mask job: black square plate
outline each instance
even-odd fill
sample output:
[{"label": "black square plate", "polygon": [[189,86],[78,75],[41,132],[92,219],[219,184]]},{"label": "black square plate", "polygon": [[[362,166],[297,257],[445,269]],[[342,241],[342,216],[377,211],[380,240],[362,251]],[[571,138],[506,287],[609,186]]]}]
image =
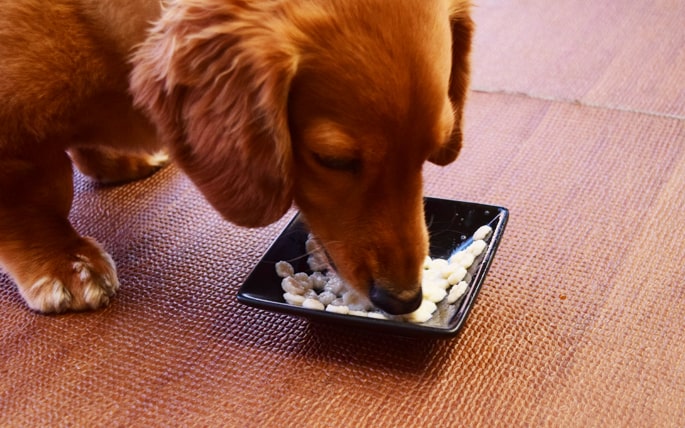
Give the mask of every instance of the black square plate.
[{"label": "black square plate", "polygon": [[364,330],[374,330],[390,334],[406,336],[450,336],[456,334],[463,324],[473,304],[488,270],[502,236],[508,217],[508,210],[503,207],[435,198],[425,198],[425,213],[430,236],[430,257],[447,258],[456,251],[471,243],[471,237],[478,228],[484,225],[492,226],[493,231],[487,239],[488,245],[484,252],[468,270],[471,279],[466,294],[454,304],[448,305],[446,301],[440,302],[435,316],[426,323],[418,324],[405,321],[376,319],[314,310],[288,304],[284,301],[280,277],[276,274],[275,265],[278,261],[289,261],[297,272],[310,272],[305,255],[305,243],[308,231],[297,215],[274,242],[240,288],[236,299],[245,304],[263,309],[301,316],[314,320]]}]

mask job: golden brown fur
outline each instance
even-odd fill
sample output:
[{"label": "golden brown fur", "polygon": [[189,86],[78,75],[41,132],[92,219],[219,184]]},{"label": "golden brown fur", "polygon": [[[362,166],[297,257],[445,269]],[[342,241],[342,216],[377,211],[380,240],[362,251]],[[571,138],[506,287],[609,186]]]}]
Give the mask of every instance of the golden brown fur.
[{"label": "golden brown fur", "polygon": [[466,0],[397,0],[169,0],[161,10],[155,0],[0,0],[0,98],[0,263],[11,274],[30,307],[44,313],[104,306],[119,285],[112,261],[94,240],[78,236],[67,220],[72,198],[71,162],[88,175],[105,182],[125,182],[151,173],[164,162],[155,153],[167,149],[211,204],[227,219],[243,226],[261,226],[277,220],[295,201],[345,279],[391,312],[411,311],[419,294],[420,267],[428,246],[423,216],[421,170],[426,159],[442,165],[454,161],[460,149],[462,112],[468,81],[468,59],[472,27]]}]

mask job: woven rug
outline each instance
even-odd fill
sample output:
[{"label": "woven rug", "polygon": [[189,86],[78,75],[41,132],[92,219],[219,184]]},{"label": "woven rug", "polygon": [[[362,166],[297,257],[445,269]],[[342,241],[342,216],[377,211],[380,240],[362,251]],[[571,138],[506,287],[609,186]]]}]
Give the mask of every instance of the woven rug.
[{"label": "woven rug", "polygon": [[257,261],[294,214],[294,209],[276,224],[260,229],[241,229],[223,221],[173,165],[146,180],[119,187],[96,186],[78,174],[72,220],[79,231],[102,241],[117,263],[122,287],[108,308],[97,312],[44,317],[28,311],[8,277],[0,276],[0,426],[225,426],[229,427],[306,426],[578,426],[685,427],[685,233],[685,4],[677,1],[483,1],[473,10],[478,29],[475,43],[473,88],[466,112],[465,148],[458,161],[447,167],[425,166],[426,195],[501,205],[510,208],[510,219],[499,249],[471,313],[459,335],[449,339],[409,339],[341,329],[243,306],[236,301],[236,292]]}]

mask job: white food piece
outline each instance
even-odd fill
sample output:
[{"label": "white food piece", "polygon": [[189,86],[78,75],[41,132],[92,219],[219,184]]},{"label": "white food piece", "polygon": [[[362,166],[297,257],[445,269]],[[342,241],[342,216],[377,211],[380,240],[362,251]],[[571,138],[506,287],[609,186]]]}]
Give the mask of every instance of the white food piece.
[{"label": "white food piece", "polygon": [[348,313],[350,315],[364,317],[368,317],[368,312],[363,310],[354,310],[350,309]]},{"label": "white food piece", "polygon": [[448,265],[449,264],[447,260],[439,258],[437,258],[432,260],[429,266],[430,271],[431,270],[435,270],[439,272],[442,272]]},{"label": "white food piece", "polygon": [[424,278],[422,281],[422,289],[434,287],[445,289],[447,289],[450,285],[447,279],[445,279],[440,277],[438,278]]},{"label": "white food piece", "polygon": [[475,240],[471,243],[467,249],[467,251],[476,257],[483,253],[483,251],[487,248],[487,244],[484,240],[480,239],[482,240]]},{"label": "white food piece", "polygon": [[389,318],[380,312],[368,312],[367,316],[368,318],[381,319],[387,320]]},{"label": "white food piece", "polygon": [[321,271],[327,269],[328,263],[325,257],[318,254],[313,254],[308,257],[307,261],[308,265],[312,271]]},{"label": "white food piece", "polygon": [[[304,272],[300,272],[293,275],[293,278],[299,282],[304,285],[308,285],[312,283],[311,282],[308,274]],[[312,287],[307,287],[310,288]]]},{"label": "white food piece", "polygon": [[305,293],[305,289],[303,285],[293,277],[290,276],[285,278],[281,282],[281,286],[283,290],[287,293],[298,295],[302,295]]},{"label": "white food piece", "polygon": [[461,265],[458,263],[454,262],[450,262],[450,263],[443,271],[441,275],[441,278],[447,279],[448,278],[456,271],[458,270]]},{"label": "white food piece", "polygon": [[451,288],[449,293],[447,296],[447,303],[452,304],[459,300],[466,292],[468,288],[468,284],[463,280],[455,285]]},{"label": "white food piece", "polygon": [[298,306],[302,306],[303,302],[305,301],[305,297],[301,295],[293,294],[287,292],[283,294],[283,296],[284,300],[288,303],[292,305]]},{"label": "white food piece", "polygon": [[406,315],[406,319],[412,322],[419,323],[425,322],[429,320],[432,316],[433,312],[435,312],[438,306],[434,303],[424,299],[418,309],[410,314]]},{"label": "white food piece", "polygon": [[450,266],[461,266],[468,269],[473,263],[475,259],[474,255],[468,251],[468,247],[467,250],[459,251],[455,253],[449,258]]},{"label": "white food piece", "polygon": [[350,312],[348,307],[344,305],[340,305],[328,304],[325,309],[327,312],[331,312],[341,314],[349,314],[349,311]]},{"label": "white food piece", "polygon": [[423,268],[425,269],[429,269],[431,264],[432,260],[430,256],[426,256],[424,260]]},{"label": "white food piece", "polygon": [[319,301],[313,298],[306,298],[302,303],[302,307],[310,309],[319,310],[324,310],[325,306]]},{"label": "white food piece", "polygon": [[305,247],[308,254],[316,253],[317,252],[321,252],[321,246],[314,236],[311,234],[309,234],[307,239],[305,243]]},{"label": "white food piece", "polygon": [[305,244],[306,251],[309,256],[307,262],[309,266],[312,271],[322,271],[328,269],[328,261],[324,251],[323,252],[322,247],[318,241],[310,234]]},{"label": "white food piece", "polygon": [[275,266],[276,272],[279,277],[284,278],[294,275],[294,270],[293,266],[289,263],[285,261],[278,261]]},{"label": "white food piece", "polygon": [[303,295],[306,298],[311,298],[317,300],[318,300],[318,295],[316,291],[312,289],[308,289],[307,291],[306,289]]},{"label": "white food piece", "polygon": [[435,285],[435,281],[426,286],[424,285],[422,286],[423,298],[432,302],[437,303],[444,299],[447,294],[446,289],[438,285]]},{"label": "white food piece", "polygon": [[432,280],[440,278],[442,278],[442,269],[433,269],[429,268],[424,270],[422,276],[422,280]]},{"label": "white food piece", "polygon": [[448,279],[440,278],[435,280],[434,280],[432,284],[444,290],[446,290],[449,286],[450,285]]},{"label": "white food piece", "polygon": [[488,225],[484,225],[477,229],[475,233],[473,235],[473,239],[474,241],[479,240],[483,240],[492,232],[492,228]]},{"label": "white food piece", "polygon": [[475,260],[475,258],[473,254],[469,252],[464,252],[462,256],[460,258],[458,262],[458,265],[462,266],[463,268],[467,269],[472,266],[472,265]]},{"label": "white food piece", "polygon": [[324,290],[325,287],[329,281],[327,277],[323,274],[320,272],[315,272],[309,277],[312,287],[316,290]]},{"label": "white food piece", "polygon": [[448,279],[448,284],[453,285],[458,283],[464,279],[467,273],[467,270],[462,266],[458,266],[458,269],[457,269],[452,273]]},{"label": "white food piece", "polygon": [[346,288],[346,287],[342,280],[338,276],[326,275],[327,281],[323,288],[324,290],[329,291],[337,295],[342,295]]},{"label": "white food piece", "polygon": [[350,290],[342,294],[344,304],[350,308],[350,310],[367,311],[371,308],[371,304],[368,299],[353,290]]},{"label": "white food piece", "polygon": [[331,304],[337,297],[335,294],[329,291],[324,291],[318,295],[318,299],[321,303],[325,305],[325,306]]},{"label": "white food piece", "polygon": [[449,257],[448,262],[451,264],[458,264],[461,257],[463,257],[463,255],[465,251],[462,250],[454,253]]}]

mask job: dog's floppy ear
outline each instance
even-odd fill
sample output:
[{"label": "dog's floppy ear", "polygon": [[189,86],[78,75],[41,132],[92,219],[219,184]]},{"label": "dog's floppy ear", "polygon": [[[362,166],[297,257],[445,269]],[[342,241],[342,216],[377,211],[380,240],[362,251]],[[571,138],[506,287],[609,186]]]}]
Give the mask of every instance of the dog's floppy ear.
[{"label": "dog's floppy ear", "polygon": [[169,2],[161,17],[132,58],[131,88],[136,104],[146,110],[158,128],[160,137],[170,148],[175,159],[215,209],[230,221],[243,226],[254,227],[269,224],[283,215],[292,204],[291,161],[292,157],[287,115],[287,100],[290,83],[296,71],[296,55],[286,36],[274,33],[285,26],[272,22],[278,14],[270,14],[246,3],[204,0],[201,5],[194,2]]},{"label": "dog's floppy ear", "polygon": [[455,160],[461,148],[462,139],[463,111],[469,83],[471,42],[474,25],[470,17],[469,3],[464,1],[456,1],[450,12],[450,24],[452,36],[452,60],[448,94],[451,102],[454,115],[454,127],[448,141],[436,152],[429,157],[430,162],[440,165],[446,165]]}]

